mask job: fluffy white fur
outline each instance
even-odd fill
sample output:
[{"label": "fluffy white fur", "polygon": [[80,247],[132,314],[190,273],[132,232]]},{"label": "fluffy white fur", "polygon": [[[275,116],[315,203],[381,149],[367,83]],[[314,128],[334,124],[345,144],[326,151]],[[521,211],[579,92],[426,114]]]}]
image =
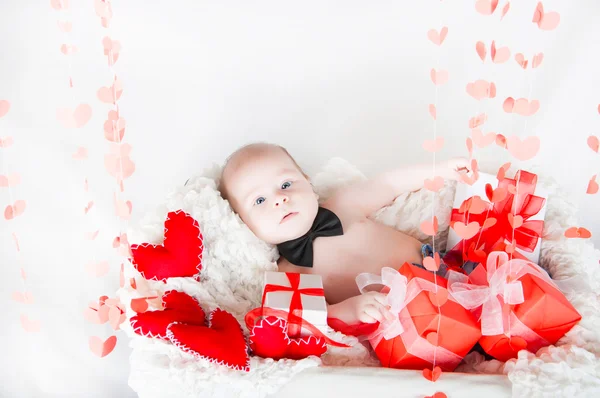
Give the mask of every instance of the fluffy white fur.
[{"label": "fluffy white fur", "polygon": [[[168,289],[177,289],[196,297],[206,312],[219,307],[232,313],[242,325],[247,311],[260,305],[262,273],[268,270],[276,270],[277,250],[258,240],[232,211],[227,201],[223,200],[216,189],[221,167],[215,166],[175,190],[155,213],[146,215],[139,228],[129,231],[130,242],[161,244],[163,237],[163,225],[167,212],[182,209],[189,213],[200,223],[205,247],[200,283],[190,278],[172,278],[166,283],[145,280],[129,265],[125,268],[126,279],[136,278],[138,289],[134,290],[127,286],[116,293],[127,307],[127,321],[121,327],[131,339],[132,354],[130,358],[131,370],[129,385],[142,397],[264,397],[275,392],[295,375],[307,368],[325,365],[352,366],[379,366],[377,359],[354,338],[331,331],[330,337],[353,345],[351,349],[331,348],[321,359],[309,358],[299,361],[252,358],[249,373],[226,369],[195,358],[169,343],[136,335],[129,324],[129,318],[135,314],[129,306],[131,298],[161,294]],[[585,240],[564,238],[562,234],[567,227],[578,225],[574,216],[575,208],[552,181],[541,180],[550,192],[547,209],[540,264],[551,272],[555,279],[566,279],[578,275],[582,277],[566,285],[567,296],[584,318],[557,345],[545,348],[535,354],[522,351],[517,359],[504,364],[498,361],[486,361],[477,353],[471,353],[457,371],[484,373],[505,373],[513,383],[513,396],[548,396],[581,397],[600,396],[600,336],[600,304],[597,292],[600,287],[599,264],[600,252]],[[447,183],[432,202],[433,194],[424,190],[400,196],[393,204],[374,215],[377,220],[425,241],[432,241],[419,230],[420,222],[435,211],[442,232],[435,239],[435,246],[444,248],[455,187],[455,183]],[[335,157],[312,179],[321,200],[327,198],[336,187],[364,179],[364,175],[344,160]]]}]

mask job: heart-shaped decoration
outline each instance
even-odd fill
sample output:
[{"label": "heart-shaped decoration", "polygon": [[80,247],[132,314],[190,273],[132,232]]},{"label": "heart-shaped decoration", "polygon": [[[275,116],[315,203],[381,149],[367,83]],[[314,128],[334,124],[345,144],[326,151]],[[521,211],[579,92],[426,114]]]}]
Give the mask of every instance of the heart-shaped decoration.
[{"label": "heart-shaped decoration", "polygon": [[507,216],[509,222],[511,226],[515,229],[516,229],[522,226],[523,224],[523,217],[519,215],[515,216],[511,213],[508,213]]},{"label": "heart-shaped decoration", "polygon": [[468,83],[466,87],[466,91],[470,96],[479,101],[484,98],[494,98],[496,94],[496,87],[494,83],[491,83],[485,80],[480,79],[474,82]]},{"label": "heart-shaped decoration", "polygon": [[600,141],[598,137],[596,136],[590,135],[587,140],[587,144],[594,152],[598,153],[599,151],[600,145]]},{"label": "heart-shaped decoration", "polygon": [[4,116],[9,112],[10,108],[11,105],[9,101],[5,100],[0,100],[0,118]]},{"label": "heart-shaped decoration", "polygon": [[438,366],[434,366],[433,370],[428,368],[423,369],[423,376],[428,380],[434,382],[439,378],[442,373],[442,369]]},{"label": "heart-shaped decoration", "polygon": [[480,224],[475,221],[471,222],[467,225],[462,222],[458,221],[453,223],[453,228],[457,235],[463,239],[467,240],[473,237],[479,232],[480,228]]},{"label": "heart-shaped decoration", "polygon": [[487,197],[490,202],[495,203],[499,202],[503,200],[507,197],[507,189],[506,189],[502,187],[498,187],[495,189],[492,188],[491,184],[487,183],[485,186],[485,190],[486,194]]},{"label": "heart-shaped decoration", "polygon": [[147,243],[131,245],[132,263],[145,279],[165,281],[169,277],[194,277],[198,280],[202,265],[203,239],[198,223],[188,214],[180,210],[174,212],[169,212],[165,224],[165,237],[163,245],[155,245]]},{"label": "heart-shaped decoration", "polygon": [[595,194],[598,192],[599,188],[599,184],[595,181],[596,177],[596,175],[595,175],[590,179],[586,192],[588,194]]},{"label": "heart-shaped decoration", "polygon": [[436,106],[434,104],[429,104],[429,112],[431,116],[435,121],[437,117],[437,113]]},{"label": "heart-shaped decoration", "polygon": [[511,165],[511,163],[509,162],[507,162],[498,169],[497,175],[496,177],[499,181],[504,179],[506,175],[506,172],[510,169]]},{"label": "heart-shaped decoration", "polygon": [[12,300],[13,300],[20,303],[27,304],[33,304],[34,300],[33,296],[31,292],[13,292],[11,296]]},{"label": "heart-shaped decoration", "polygon": [[476,11],[483,15],[491,15],[496,9],[498,5],[499,1],[500,0],[477,0],[475,4]]},{"label": "heart-shaped decoration", "polygon": [[533,57],[532,62],[532,68],[536,68],[541,65],[541,64],[543,60],[544,54],[540,52]]},{"label": "heart-shaped decoration", "polygon": [[497,219],[492,217],[485,219],[483,224],[482,227],[483,229],[487,228],[491,228],[493,226],[497,223]]},{"label": "heart-shaped decoration", "polygon": [[66,128],[78,128],[82,127],[88,123],[91,118],[92,114],[92,109],[90,105],[83,103],[80,104],[73,110],[66,108],[62,108],[58,109],[56,115],[59,122]]},{"label": "heart-shaped decoration", "polygon": [[216,309],[211,314],[208,327],[175,322],[167,326],[167,338],[180,349],[197,357],[218,364],[224,365],[232,369],[249,371],[249,359],[245,337],[238,321],[229,313],[220,309]]},{"label": "heart-shaped decoration", "polygon": [[487,114],[483,113],[479,115],[470,119],[469,122],[469,127],[470,129],[474,129],[484,124],[487,120]]},{"label": "heart-shaped decoration", "polygon": [[130,319],[131,326],[136,334],[168,340],[167,333],[167,328],[171,323],[178,322],[190,325],[205,325],[205,314],[197,301],[185,293],[171,290],[164,293],[162,297],[162,302],[164,309],[160,311],[149,311],[137,314]]},{"label": "heart-shaped decoration", "polygon": [[447,395],[445,393],[441,392],[436,392],[431,396],[427,396],[424,398],[447,398]]},{"label": "heart-shaped decoration", "polygon": [[545,30],[549,31],[555,29],[558,25],[560,21],[560,16],[558,12],[544,12],[542,1],[538,3],[533,15],[532,22],[538,25],[541,30]]},{"label": "heart-shaped decoration", "polygon": [[326,343],[324,339],[312,336],[290,339],[287,332],[287,322],[283,319],[272,316],[261,319],[255,324],[250,335],[250,349],[257,355],[264,358],[272,358],[277,360],[282,358],[286,358],[299,360],[307,357],[313,355],[320,357],[327,350]]},{"label": "heart-shaped decoration", "polygon": [[468,212],[471,214],[480,214],[487,210],[489,204],[482,200],[478,195],[474,195],[474,196],[464,201],[459,208],[459,213],[463,213]]},{"label": "heart-shaped decoration", "polygon": [[496,137],[496,145],[500,146],[502,148],[506,148],[507,146],[506,140],[505,136],[501,134],[497,134]]},{"label": "heart-shaped decoration", "polygon": [[527,61],[522,53],[517,53],[515,56],[515,61],[524,69],[526,69],[528,64],[528,59]]},{"label": "heart-shaped decoration", "polygon": [[516,158],[522,161],[528,160],[534,157],[538,152],[540,148],[540,141],[539,137],[535,136],[530,136],[523,140],[522,140],[517,136],[512,136],[507,139],[507,148],[511,154]]},{"label": "heart-shaped decoration", "polygon": [[16,217],[22,215],[25,210],[26,206],[26,202],[23,200],[17,200],[13,205],[9,205],[5,208],[4,215],[4,216],[6,220],[10,220]]},{"label": "heart-shaped decoration", "polygon": [[504,250],[505,251],[510,254],[514,253],[515,249],[515,245],[513,244],[506,244]]},{"label": "heart-shaped decoration", "polygon": [[429,332],[425,337],[427,341],[431,344],[435,346],[438,346],[440,342],[440,337],[438,333],[436,332]]},{"label": "heart-shaped decoration", "polygon": [[580,238],[584,239],[591,238],[592,236],[591,232],[585,228],[581,227],[571,227],[564,231],[564,236],[568,238]]},{"label": "heart-shaped decoration", "polygon": [[22,314],[20,317],[20,322],[22,327],[26,332],[35,333],[40,331],[41,329],[41,322],[38,320],[34,320],[30,319],[27,315]]},{"label": "heart-shaped decoration", "polygon": [[510,59],[510,51],[508,47],[504,47],[496,48],[495,41],[492,41],[491,49],[490,54],[493,62],[497,64],[501,64],[504,63]]},{"label": "heart-shaped decoration", "polygon": [[69,7],[69,0],[50,0],[51,7],[56,10],[68,9]]},{"label": "heart-shaped decoration", "polygon": [[440,32],[434,29],[429,30],[427,36],[430,41],[439,46],[441,46],[443,43],[446,37],[448,32],[448,28],[444,26],[440,31]]},{"label": "heart-shaped decoration", "polygon": [[466,140],[466,146],[468,151],[469,157],[470,158],[472,158],[473,152],[473,142],[471,138],[472,137],[467,137]]},{"label": "heart-shaped decoration", "polygon": [[442,148],[444,144],[444,138],[442,137],[438,137],[434,140],[425,140],[422,145],[425,150],[429,152],[437,152],[442,149]]},{"label": "heart-shaped decoration", "polygon": [[436,272],[439,270],[440,264],[440,258],[439,253],[435,252],[433,256],[434,257],[424,257],[423,260],[423,266],[428,270],[432,272]]},{"label": "heart-shaped decoration", "polygon": [[424,182],[424,187],[430,191],[435,192],[439,191],[443,186],[444,184],[444,179],[440,176],[436,176],[433,180],[429,179],[425,179]]},{"label": "heart-shaped decoration", "polygon": [[496,138],[496,134],[493,132],[488,133],[484,135],[481,131],[481,130],[476,128],[472,130],[472,137],[473,141],[477,147],[482,148],[486,147],[490,145],[495,142]]},{"label": "heart-shaped decoration", "polygon": [[448,82],[449,75],[447,70],[439,70],[431,69],[430,73],[430,77],[433,83],[438,86],[444,84]]},{"label": "heart-shaped decoration", "polygon": [[445,289],[439,288],[437,292],[430,291],[429,294],[429,298],[432,303],[436,306],[440,307],[444,305],[448,300],[448,291]]},{"label": "heart-shaped decoration", "polygon": [[72,28],[72,23],[68,21],[57,21],[57,24],[60,31],[66,33],[71,32]]},{"label": "heart-shaped decoration", "polygon": [[78,49],[77,46],[68,44],[62,44],[60,48],[60,51],[65,55],[71,55],[76,54],[78,53]]},{"label": "heart-shaped decoration", "polygon": [[89,342],[89,347],[92,352],[97,356],[101,358],[111,353],[115,347],[117,342],[117,337],[113,335],[103,341],[100,337],[94,336],[90,337]]},{"label": "heart-shaped decoration", "polygon": [[121,96],[123,91],[123,87],[122,83],[119,79],[115,78],[115,82],[109,87],[101,87],[97,92],[97,96],[99,100],[105,103],[114,105],[119,100]]},{"label": "heart-shaped decoration", "polygon": [[7,176],[3,175],[0,175],[0,187],[12,187],[17,185],[21,182],[20,175],[17,173],[13,173]]},{"label": "heart-shaped decoration", "polygon": [[532,100],[531,102],[524,98],[520,98],[516,100],[509,96],[503,103],[503,108],[505,112],[510,113],[516,113],[523,116],[530,116],[534,114],[539,110],[540,104],[539,100]]},{"label": "heart-shaped decoration", "polygon": [[420,224],[420,227],[423,233],[427,235],[432,236],[436,235],[438,230],[438,220],[436,216],[433,216],[433,220],[431,221],[425,221]]}]

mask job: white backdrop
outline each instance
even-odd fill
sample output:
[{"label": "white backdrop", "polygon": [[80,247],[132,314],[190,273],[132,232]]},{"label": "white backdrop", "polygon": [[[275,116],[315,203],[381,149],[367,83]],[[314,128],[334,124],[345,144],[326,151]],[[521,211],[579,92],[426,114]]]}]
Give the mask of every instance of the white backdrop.
[{"label": "white backdrop", "polygon": [[[600,212],[592,195],[584,195],[589,178],[600,173],[600,157],[586,146],[586,137],[600,134],[599,54],[600,2],[544,0],[545,9],[561,12],[560,27],[547,33],[530,23],[537,0],[516,1],[500,24],[500,7],[491,18],[476,13],[473,1],[258,1],[114,1],[110,36],[124,46],[114,70],[125,84],[119,107],[128,124],[124,141],[131,145],[136,171],[126,182],[122,198],[133,202],[133,214],[129,224],[115,218],[112,201],[115,184],[102,165],[108,149],[102,127],[109,108],[95,97],[97,89],[111,84],[112,74],[102,53],[102,39],[106,34],[94,12],[94,1],[71,1],[72,41],[80,49],[71,61],[58,50],[67,36],[56,28],[61,14],[50,7],[50,1],[5,1],[0,3],[0,98],[11,101],[11,111],[0,120],[0,137],[13,136],[14,146],[0,149],[2,174],[21,173],[21,184],[10,189],[0,188],[1,208],[18,198],[28,201],[25,213],[12,221],[0,220],[0,243],[3,287],[0,302],[6,310],[2,333],[0,396],[89,397],[136,396],[127,385],[129,348],[121,332],[115,350],[105,358],[95,357],[87,347],[90,336],[106,338],[114,333],[110,326],[89,324],[82,316],[86,304],[104,294],[112,297],[118,285],[119,260],[110,244],[119,230],[134,226],[143,214],[160,204],[168,191],[213,162],[221,162],[232,150],[249,141],[264,140],[285,145],[310,174],[331,156],[343,156],[370,176],[385,169],[432,159],[421,147],[422,140],[433,137],[433,123],[427,110],[437,94],[428,74],[432,67],[449,70],[450,82],[439,88],[437,133],[447,140],[437,159],[467,154],[468,119],[484,111],[490,117],[483,130],[542,138],[539,156],[519,166],[535,167],[558,180],[580,208],[580,223],[592,231],[595,244],[600,244]],[[85,127],[75,130],[62,129],[55,117],[57,107],[73,107],[82,101],[93,106],[93,117]],[[475,51],[475,42],[493,40],[512,51],[511,59],[502,65],[482,64]],[[512,116],[502,111],[502,102],[507,97],[540,99],[541,108],[533,117]],[[466,83],[482,78],[496,82],[498,97],[482,105],[466,94]],[[484,169],[513,159],[496,145],[474,152]],[[545,52],[541,67],[522,71],[512,56],[519,51],[530,60],[534,53]],[[19,266],[27,272],[26,286],[36,299],[31,305],[11,301],[12,293],[23,289]],[[441,49],[427,40],[427,30],[449,27],[449,34]],[[92,261],[110,261],[109,274],[97,279],[85,270]],[[25,333],[19,323],[20,313],[41,321],[39,333]],[[89,148],[89,159],[81,164],[70,157],[80,144]],[[20,239],[21,257],[17,258],[11,235],[14,231]],[[83,233],[100,229],[97,240],[84,241]],[[83,210],[90,199],[96,204],[86,216]],[[68,77],[73,76],[74,89],[68,90]],[[82,186],[87,177],[90,189],[86,194]]]}]

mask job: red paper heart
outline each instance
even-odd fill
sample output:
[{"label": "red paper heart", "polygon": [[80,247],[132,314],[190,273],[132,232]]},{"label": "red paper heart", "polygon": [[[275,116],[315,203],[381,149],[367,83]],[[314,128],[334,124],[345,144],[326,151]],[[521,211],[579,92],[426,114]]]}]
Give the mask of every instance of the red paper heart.
[{"label": "red paper heart", "polygon": [[439,366],[435,366],[433,370],[433,372],[431,369],[427,368],[423,369],[423,376],[428,380],[434,382],[439,378],[442,373],[442,371],[440,367]]},{"label": "red paper heart", "polygon": [[167,327],[167,335],[170,341],[179,348],[197,357],[220,365],[224,365],[232,369],[249,371],[249,359],[246,341],[240,325],[233,315],[221,309],[217,309],[211,313],[208,327],[174,322]]},{"label": "red paper heart", "polygon": [[287,333],[287,321],[273,316],[269,316],[260,320],[254,325],[250,338],[250,349],[257,355],[264,358],[272,358],[277,360],[283,358],[296,359],[296,360],[305,358],[311,355],[320,356],[327,351],[325,339],[312,336],[290,339]]},{"label": "red paper heart", "polygon": [[162,298],[163,304],[165,309],[161,311],[152,311],[140,313],[130,318],[131,325],[135,333],[148,337],[156,337],[164,340],[168,340],[167,333],[167,328],[171,323],[178,322],[194,325],[205,325],[205,313],[194,298],[182,292],[172,290],[165,292]]},{"label": "red paper heart", "polygon": [[155,245],[147,243],[131,245],[132,263],[145,279],[165,281],[168,277],[194,277],[199,281],[199,273],[202,268],[202,260],[203,244],[202,235],[198,223],[188,214],[179,210],[168,214],[165,223],[165,237],[163,245]]}]

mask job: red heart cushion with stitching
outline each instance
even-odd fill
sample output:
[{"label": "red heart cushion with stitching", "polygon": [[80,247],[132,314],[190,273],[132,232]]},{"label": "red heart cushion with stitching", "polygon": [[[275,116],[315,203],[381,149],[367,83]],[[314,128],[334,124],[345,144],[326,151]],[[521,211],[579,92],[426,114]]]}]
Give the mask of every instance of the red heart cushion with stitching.
[{"label": "red heart cushion with stitching", "polygon": [[147,243],[131,245],[132,263],[145,279],[164,281],[170,277],[194,277],[198,280],[202,265],[203,239],[198,223],[188,214],[179,210],[173,212],[169,212],[166,219],[163,245],[155,245]]},{"label": "red heart cushion with stitching", "polygon": [[205,325],[205,313],[194,298],[184,293],[173,290],[164,293],[162,300],[165,309],[161,311],[152,311],[140,313],[130,318],[130,322],[135,333],[148,337],[157,337],[168,341],[167,330],[168,325],[174,322],[182,322],[194,325]]},{"label": "red heart cushion with stitching", "polygon": [[250,347],[255,354],[264,358],[268,358],[279,359],[283,358],[296,359],[302,359],[312,355],[321,356],[327,349],[325,340],[314,336],[309,336],[298,338],[290,339],[287,334],[287,321],[273,316],[269,316],[260,320],[254,325],[250,338]]},{"label": "red heart cushion with stitching", "polygon": [[246,341],[239,323],[231,314],[221,309],[217,309],[210,314],[209,327],[179,323],[171,323],[167,329],[167,335],[172,343],[184,351],[192,354],[197,357],[238,370],[249,371],[249,359]]}]

